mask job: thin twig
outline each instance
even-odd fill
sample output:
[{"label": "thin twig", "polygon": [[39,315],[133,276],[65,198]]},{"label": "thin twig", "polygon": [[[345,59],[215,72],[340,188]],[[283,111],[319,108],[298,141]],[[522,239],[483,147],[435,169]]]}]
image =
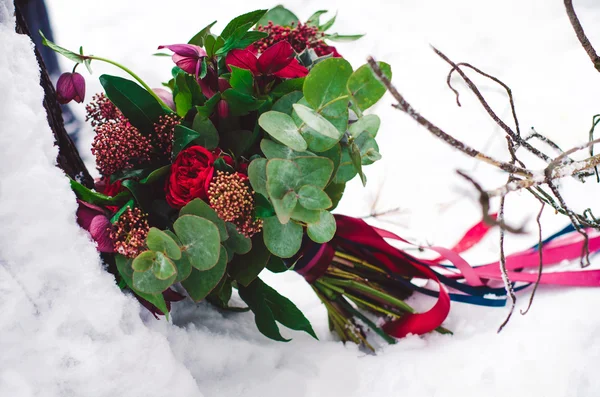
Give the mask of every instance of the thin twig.
[{"label": "thin twig", "polygon": [[579,20],[576,14],[571,0],[564,0],[564,2],[567,14],[578,39],[594,65],[594,66],[600,73],[600,58],[596,52],[594,48],[587,37]]},{"label": "thin twig", "polygon": [[537,216],[536,220],[538,227],[538,250],[539,262],[538,273],[536,281],[529,300],[527,308],[523,312],[523,310],[520,311],[523,316],[530,310],[535,294],[540,282],[542,274],[543,266],[543,248],[542,235],[541,216],[543,212],[545,205],[543,201],[540,210]]},{"label": "thin twig", "polygon": [[[500,267],[502,278],[507,295],[509,299],[511,305],[510,310],[506,318],[500,326],[497,331],[499,334],[509,321],[513,313],[516,303],[516,296],[514,291],[513,286],[509,278],[507,273],[505,252],[504,251],[504,229],[500,229]],[[501,199],[499,211],[498,218],[501,222],[504,222],[504,214],[505,196],[502,196]]]}]

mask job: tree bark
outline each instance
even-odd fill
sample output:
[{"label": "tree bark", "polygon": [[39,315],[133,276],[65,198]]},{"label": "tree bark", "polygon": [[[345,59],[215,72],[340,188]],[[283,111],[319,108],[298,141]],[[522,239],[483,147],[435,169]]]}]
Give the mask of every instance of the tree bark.
[{"label": "tree bark", "polygon": [[[43,60],[37,48],[34,48],[35,53],[41,72],[40,84],[44,90],[44,97],[43,104],[47,114],[47,119],[55,139],[55,144],[60,149],[57,158],[57,166],[64,171],[67,175],[81,183],[88,188],[94,188],[94,181],[81,158],[75,145],[65,129],[61,107],[57,100],[56,92],[53,84],[49,76]],[[31,39],[31,35],[17,1],[15,4],[16,32],[20,34],[27,34]]]}]

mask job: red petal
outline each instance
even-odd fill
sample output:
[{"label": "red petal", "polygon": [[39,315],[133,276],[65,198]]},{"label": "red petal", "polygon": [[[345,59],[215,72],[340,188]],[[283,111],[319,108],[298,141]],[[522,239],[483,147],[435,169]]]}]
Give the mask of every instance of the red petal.
[{"label": "red petal", "polygon": [[280,41],[263,52],[258,59],[258,70],[265,75],[270,75],[280,71],[290,64],[295,58],[295,52],[289,42],[285,41]]},{"label": "red petal", "polygon": [[306,76],[308,74],[308,70],[304,66],[300,65],[296,59],[293,59],[287,66],[274,74],[276,76],[282,78],[297,78]]},{"label": "red petal", "polygon": [[180,56],[198,58],[207,56],[206,51],[200,47],[195,45],[185,44],[177,44],[173,45],[162,45],[157,48],[160,49],[167,48]]},{"label": "red petal", "polygon": [[226,65],[231,72],[231,66],[235,66],[239,68],[250,70],[255,75],[259,74],[257,67],[257,60],[256,56],[247,50],[236,49],[229,52],[226,58]]},{"label": "red petal", "polygon": [[171,57],[173,61],[176,65],[187,73],[195,75],[197,67],[200,61],[196,58],[187,57],[175,54]]}]

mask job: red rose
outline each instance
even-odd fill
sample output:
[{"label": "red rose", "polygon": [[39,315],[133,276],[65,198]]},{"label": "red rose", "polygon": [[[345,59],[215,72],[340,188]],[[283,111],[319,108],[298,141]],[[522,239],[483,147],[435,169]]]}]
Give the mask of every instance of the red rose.
[{"label": "red rose", "polygon": [[192,146],[181,151],[178,155],[171,167],[171,173],[167,181],[166,192],[166,199],[169,205],[175,208],[181,208],[195,198],[206,200],[208,187],[213,177],[214,171],[213,165],[216,157],[213,153],[201,146]]}]

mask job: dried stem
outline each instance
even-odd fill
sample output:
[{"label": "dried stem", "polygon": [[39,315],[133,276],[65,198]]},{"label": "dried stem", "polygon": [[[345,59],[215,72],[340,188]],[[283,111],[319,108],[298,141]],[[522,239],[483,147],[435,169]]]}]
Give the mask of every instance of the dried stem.
[{"label": "dried stem", "polygon": [[564,0],[564,2],[567,14],[578,39],[594,65],[594,66],[600,73],[600,58],[596,52],[594,48],[587,37],[579,20],[576,14],[571,0]]},{"label": "dried stem", "polygon": [[[516,302],[516,297],[513,286],[509,278],[507,273],[505,252],[504,251],[504,239],[505,233],[504,229],[500,229],[500,266],[502,278],[507,295],[511,305],[509,313],[506,318],[500,326],[497,331],[499,334],[509,321],[514,311],[515,306]],[[504,223],[504,216],[505,196],[502,196],[500,206],[498,217],[499,221]]]},{"label": "dried stem", "polygon": [[523,311],[522,309],[520,314],[525,315],[530,310],[535,294],[540,282],[542,274],[543,266],[543,246],[541,220],[541,216],[543,212],[545,205],[542,201],[540,210],[536,218],[536,220],[538,227],[538,252],[539,258],[538,273],[536,281],[529,300],[527,308]]}]

